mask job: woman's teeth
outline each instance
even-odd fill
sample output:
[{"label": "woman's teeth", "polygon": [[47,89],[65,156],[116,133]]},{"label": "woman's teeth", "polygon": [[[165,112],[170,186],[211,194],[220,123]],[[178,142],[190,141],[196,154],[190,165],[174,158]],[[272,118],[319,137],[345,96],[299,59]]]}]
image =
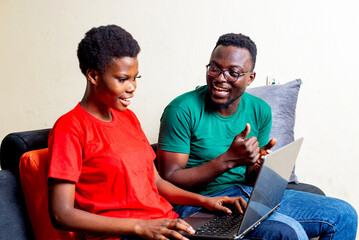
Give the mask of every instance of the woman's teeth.
[{"label": "woman's teeth", "polygon": [[118,99],[121,101],[123,105],[128,106],[130,104],[131,100],[131,98],[125,98],[127,99],[122,98]]}]

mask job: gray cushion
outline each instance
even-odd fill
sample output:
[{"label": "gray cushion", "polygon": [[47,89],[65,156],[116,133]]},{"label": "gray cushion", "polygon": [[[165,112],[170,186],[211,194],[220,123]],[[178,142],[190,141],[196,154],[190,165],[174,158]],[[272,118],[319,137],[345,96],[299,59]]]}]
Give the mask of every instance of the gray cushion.
[{"label": "gray cushion", "polygon": [[[284,84],[263,86],[262,87],[248,88],[247,92],[264,100],[271,106],[272,110],[272,128],[270,138],[277,138],[277,143],[272,150],[275,150],[290,143],[294,141],[294,129],[296,113],[296,109],[298,94],[302,83],[301,79],[297,79]],[[296,177],[295,173],[295,169],[294,168],[289,181],[292,182],[298,183],[297,175]]]}]

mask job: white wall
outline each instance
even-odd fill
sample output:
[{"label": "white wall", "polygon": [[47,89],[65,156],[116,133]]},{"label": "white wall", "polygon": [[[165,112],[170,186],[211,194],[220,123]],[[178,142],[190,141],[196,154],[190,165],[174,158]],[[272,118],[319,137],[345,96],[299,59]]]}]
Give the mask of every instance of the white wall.
[{"label": "white wall", "polygon": [[282,0],[268,1],[212,0],[182,1],[150,0],[113,0],[109,1],[69,0],[56,1],[40,0],[0,0],[0,139],[10,132],[51,127],[58,117],[74,107],[84,92],[85,80],[79,71],[76,55],[77,44],[91,27],[107,24],[118,24],[133,34],[141,45],[140,66],[141,77],[135,99],[131,107],[137,114],[150,141],[156,143],[158,131],[160,114],[167,103],[176,96],[205,82],[205,68],[211,51],[219,35],[229,32],[241,32],[248,35],[256,42],[258,49],[255,86],[264,85],[266,76],[271,75],[282,83],[299,78],[304,82],[300,91],[297,113],[296,136],[305,136],[305,141],[297,163],[297,173],[301,181],[312,183],[320,187],[330,196],[341,198],[349,202],[359,209],[359,195],[358,180],[359,158],[357,153],[359,145],[359,111],[358,106],[359,82],[357,78],[359,45],[359,22],[357,18],[357,5],[354,1],[294,1]]}]

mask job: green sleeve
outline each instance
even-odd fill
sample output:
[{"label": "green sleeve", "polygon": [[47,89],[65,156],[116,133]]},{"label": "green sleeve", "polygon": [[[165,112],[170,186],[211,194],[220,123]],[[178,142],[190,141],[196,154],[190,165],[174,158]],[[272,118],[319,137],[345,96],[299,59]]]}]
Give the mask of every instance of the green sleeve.
[{"label": "green sleeve", "polygon": [[261,126],[260,126],[257,138],[260,147],[262,147],[268,143],[272,125],[272,116],[271,109],[269,106],[264,110],[262,115],[261,118]]},{"label": "green sleeve", "polygon": [[179,107],[168,105],[165,109],[162,115],[160,125],[160,129],[158,143],[158,148],[165,151],[185,153],[190,153],[191,127],[191,122],[189,114]]}]

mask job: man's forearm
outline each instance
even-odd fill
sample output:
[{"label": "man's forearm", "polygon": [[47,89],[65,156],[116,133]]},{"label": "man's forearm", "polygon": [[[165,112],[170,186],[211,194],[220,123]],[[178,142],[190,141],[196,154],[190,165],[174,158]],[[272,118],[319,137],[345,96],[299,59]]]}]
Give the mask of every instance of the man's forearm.
[{"label": "man's forearm", "polygon": [[[229,169],[225,166],[221,166],[219,159],[214,159],[200,166],[191,168],[187,168],[179,169],[175,170],[166,176],[166,180],[167,180],[180,187],[189,190],[194,190],[198,188],[202,187],[208,184]],[[223,157],[220,156],[216,158]]]}]

